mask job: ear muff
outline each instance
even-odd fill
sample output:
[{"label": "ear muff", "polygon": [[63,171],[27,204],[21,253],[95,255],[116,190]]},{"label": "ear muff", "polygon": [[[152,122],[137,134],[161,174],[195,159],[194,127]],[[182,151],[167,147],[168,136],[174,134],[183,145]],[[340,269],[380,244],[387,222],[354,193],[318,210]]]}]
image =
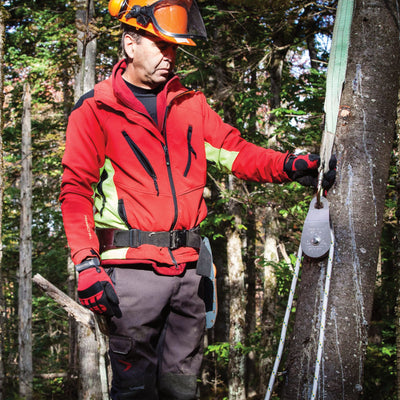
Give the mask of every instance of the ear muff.
[{"label": "ear muff", "polygon": [[110,0],[109,3],[108,7],[110,15],[118,18],[120,15],[122,13],[127,9],[128,5],[128,0]]}]

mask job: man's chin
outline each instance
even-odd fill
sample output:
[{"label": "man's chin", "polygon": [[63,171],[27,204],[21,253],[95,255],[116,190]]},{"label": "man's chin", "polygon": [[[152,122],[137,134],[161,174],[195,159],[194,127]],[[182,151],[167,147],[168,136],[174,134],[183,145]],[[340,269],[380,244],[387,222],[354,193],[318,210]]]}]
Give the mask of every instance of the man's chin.
[{"label": "man's chin", "polygon": [[170,76],[170,72],[163,74],[157,74],[157,76],[153,77],[153,81],[157,86],[163,84],[167,82]]}]

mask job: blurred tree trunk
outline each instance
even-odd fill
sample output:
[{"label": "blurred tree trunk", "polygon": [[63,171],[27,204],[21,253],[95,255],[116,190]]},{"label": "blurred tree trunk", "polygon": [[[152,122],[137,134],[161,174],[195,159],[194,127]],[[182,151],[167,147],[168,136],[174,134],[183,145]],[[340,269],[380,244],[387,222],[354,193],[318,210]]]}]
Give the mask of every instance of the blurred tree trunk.
[{"label": "blurred tree trunk", "polygon": [[[3,132],[4,122],[3,111],[4,93],[3,89],[4,85],[4,79],[3,68],[0,68],[0,400],[3,400],[4,382],[5,381],[3,356],[4,346],[4,330],[5,312],[2,273],[2,258],[3,254],[2,235],[1,236],[2,228],[3,200],[3,192],[4,188],[3,181],[4,168],[3,159]],[[4,65],[5,19],[5,9],[0,5],[0,65]]]},{"label": "blurred tree trunk", "polygon": [[[278,222],[276,216],[276,211],[269,207],[265,207],[264,212],[264,217],[259,219],[263,222],[263,228],[265,241],[264,245],[263,256],[264,263],[263,266],[264,270],[263,279],[263,292],[261,314],[261,347],[267,352],[273,348],[274,340],[273,332],[275,324],[277,297],[277,280],[274,267],[272,263],[279,262],[278,245]],[[272,371],[273,359],[270,357],[264,357],[259,359],[259,393],[264,392],[268,384],[268,375],[266,371]]]},{"label": "blurred tree trunk", "polygon": [[[357,0],[355,4],[345,85],[342,96],[335,142],[335,149],[338,159],[338,172],[335,188],[331,192],[331,215],[336,241],[325,334],[325,343],[321,364],[318,398],[326,400],[339,399],[359,399],[363,390],[363,372],[379,251],[387,179],[394,132],[397,100],[399,85],[399,37],[395,0],[362,1]],[[321,302],[327,259],[320,262],[306,260],[303,265],[295,325],[287,363],[288,372],[282,400],[309,399],[314,378],[314,370],[318,340]]]},{"label": "blurred tree trunk", "polygon": [[19,357],[19,393],[21,397],[28,400],[32,399],[33,368],[32,363],[32,231],[32,158],[31,135],[31,96],[29,83],[25,83],[24,88],[22,123],[22,148],[21,155],[22,163],[20,189],[21,208],[20,227],[19,277],[18,305],[19,327],[18,333]]},{"label": "blurred tree trunk", "polygon": [[[230,317],[229,340],[230,346],[229,367],[229,400],[246,400],[245,380],[246,374],[246,358],[240,346],[244,344],[245,336],[245,321],[246,299],[244,283],[245,269],[242,254],[242,240],[240,236],[240,226],[242,225],[240,205],[232,198],[229,203],[229,213],[234,216],[234,225],[227,231],[227,254],[229,285],[230,307]],[[233,192],[236,188],[237,181],[233,176],[229,176],[229,190]]]}]

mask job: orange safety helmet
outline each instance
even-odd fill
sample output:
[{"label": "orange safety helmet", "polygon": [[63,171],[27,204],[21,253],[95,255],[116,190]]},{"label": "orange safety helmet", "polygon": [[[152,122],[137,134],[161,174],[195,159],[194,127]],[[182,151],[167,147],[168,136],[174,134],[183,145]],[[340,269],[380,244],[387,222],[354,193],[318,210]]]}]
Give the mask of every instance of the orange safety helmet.
[{"label": "orange safety helmet", "polygon": [[121,22],[149,32],[166,41],[178,44],[189,45],[195,46],[194,38],[206,39],[206,30],[199,10],[195,0],[110,0],[109,5],[109,11],[112,16],[117,18]]}]

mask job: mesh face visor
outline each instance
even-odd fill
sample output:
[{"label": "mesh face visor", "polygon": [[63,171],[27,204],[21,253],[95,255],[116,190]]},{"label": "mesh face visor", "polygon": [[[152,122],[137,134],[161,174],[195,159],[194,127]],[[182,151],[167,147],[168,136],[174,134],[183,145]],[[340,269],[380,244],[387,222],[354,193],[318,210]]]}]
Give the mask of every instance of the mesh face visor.
[{"label": "mesh face visor", "polygon": [[126,20],[130,18],[135,18],[138,24],[146,27],[151,21],[157,30],[167,36],[178,38],[195,38],[206,39],[206,30],[198,6],[194,0],[160,0],[149,6],[139,6],[135,5],[125,16]]}]

